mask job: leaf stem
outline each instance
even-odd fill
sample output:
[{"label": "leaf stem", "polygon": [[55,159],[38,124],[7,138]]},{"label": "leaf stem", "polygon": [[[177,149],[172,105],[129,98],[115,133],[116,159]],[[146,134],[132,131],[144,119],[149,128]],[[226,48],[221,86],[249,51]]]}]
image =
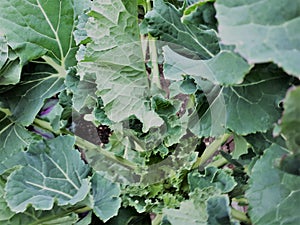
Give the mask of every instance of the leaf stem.
[{"label": "leaf stem", "polygon": [[214,153],[218,151],[219,147],[231,136],[231,134],[225,133],[220,137],[216,138],[205,150],[201,156],[197,160],[194,164],[192,168],[194,169],[204,165],[207,161],[208,160],[212,157]]},{"label": "leaf stem", "polygon": [[96,145],[90,142],[75,135],[75,141],[76,145],[80,147],[89,151],[96,151],[100,154],[120,164],[127,168],[132,169],[130,170],[135,170],[137,169],[137,165],[128,160],[124,159],[125,158],[118,157],[113,154],[112,153],[105,150],[99,146]]},{"label": "leaf stem", "polygon": [[65,68],[62,66],[61,66],[54,61],[51,57],[45,55],[41,57],[45,60],[45,62],[55,69],[58,73],[59,77],[65,77],[67,73],[66,72]]},{"label": "leaf stem", "polygon": [[[149,33],[147,37],[148,38],[149,50],[151,62],[152,69],[151,72],[151,82],[156,85],[159,89],[161,89],[160,76],[160,74],[158,64],[158,60],[156,44],[156,40],[157,39],[153,38]],[[152,10],[151,1],[152,0],[146,0],[146,3],[144,4],[143,5],[145,13],[146,13]]]},{"label": "leaf stem", "polygon": [[231,216],[234,218],[247,224],[251,224],[251,221],[246,214],[242,212],[235,209],[231,208]]},{"label": "leaf stem", "polygon": [[137,165],[123,158],[115,156],[114,154],[105,150],[99,146],[96,145],[75,135],[69,131],[67,130],[60,130],[60,132],[55,132],[51,126],[50,123],[40,119],[36,118],[35,117],[34,124],[35,125],[36,125],[47,130],[52,132],[57,135],[62,134],[69,134],[75,136],[75,144],[81,148],[90,151],[95,151],[100,154],[122,165],[127,168],[134,170],[138,169],[137,168]]},{"label": "leaf stem", "polygon": [[152,7],[151,9],[151,0],[146,0],[146,12],[147,12],[151,11]]},{"label": "leaf stem", "polygon": [[155,85],[159,88],[161,88],[160,78],[160,74],[158,64],[158,59],[156,45],[155,38],[154,38],[148,34],[149,50],[150,51],[151,63],[152,68],[151,75],[152,80],[151,78],[152,83],[157,84]]},{"label": "leaf stem", "polygon": [[11,116],[12,114],[9,109],[5,108],[0,108],[0,112],[1,111],[7,115],[7,116]]},{"label": "leaf stem", "polygon": [[54,131],[50,123],[46,121],[36,118],[35,117],[34,122],[33,124],[41,128],[43,128],[57,135],[61,134],[59,133],[61,132]]},{"label": "leaf stem", "polygon": [[247,198],[233,198],[232,201],[234,201],[238,203],[239,204],[248,205],[249,203]]},{"label": "leaf stem", "polygon": [[223,166],[227,163],[228,163],[227,158],[226,160],[223,156],[222,158],[216,160],[210,163],[209,165],[212,166],[219,168]]},{"label": "leaf stem", "polygon": [[84,206],[84,207],[77,209],[73,212],[78,213],[84,213],[93,209],[88,206]]},{"label": "leaf stem", "polygon": [[163,214],[157,214],[153,221],[152,221],[151,225],[160,225],[162,221],[163,216],[161,215]]},{"label": "leaf stem", "polygon": [[[39,1],[40,0],[37,0],[38,6],[40,9],[51,30],[53,33],[57,42],[58,47],[60,52],[60,57],[61,65],[64,69],[65,67],[65,61],[63,47],[59,36],[58,33],[59,26],[61,21],[62,9],[62,2],[60,2],[59,11],[58,13],[59,17],[58,25],[56,29],[53,26],[53,25],[50,20],[46,12]],[[58,58],[57,55],[56,58]],[[53,55],[55,55],[54,53]]]}]

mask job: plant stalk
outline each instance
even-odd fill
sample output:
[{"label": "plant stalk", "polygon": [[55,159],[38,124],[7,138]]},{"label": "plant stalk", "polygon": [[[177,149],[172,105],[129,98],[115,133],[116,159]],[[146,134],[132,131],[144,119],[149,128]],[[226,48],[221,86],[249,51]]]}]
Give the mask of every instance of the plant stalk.
[{"label": "plant stalk", "polygon": [[0,108],[0,112],[1,111],[7,115],[8,116],[12,115],[9,109],[5,108]]},{"label": "plant stalk", "polygon": [[231,208],[231,215],[233,218],[243,222],[247,224],[251,224],[251,221],[246,214],[242,212],[235,209]]},{"label": "plant stalk", "polygon": [[56,63],[53,59],[47,56],[42,56],[42,57],[45,61],[45,62],[51,66],[58,72],[58,76],[61,77],[65,77],[67,73],[65,69],[64,64],[60,65]]},{"label": "plant stalk", "polygon": [[212,166],[219,168],[225,165],[228,161],[223,157],[221,158],[216,160],[210,163],[209,165]]},{"label": "plant stalk", "polygon": [[100,154],[122,165],[127,168],[134,170],[138,169],[137,168],[137,165],[123,158],[115,156],[114,154],[105,150],[99,146],[96,145],[75,135],[69,131],[65,130],[60,130],[60,132],[54,132],[49,122],[36,118],[34,121],[34,125],[45,129],[57,135],[62,134],[67,134],[75,136],[75,144],[79,147],[83,149],[85,149],[89,151],[96,151]]},{"label": "plant stalk", "polygon": [[78,147],[80,147],[89,151],[95,151],[100,154],[122,165],[127,168],[132,169],[130,170],[135,170],[137,169],[137,165],[123,158],[115,156],[115,155],[94,144],[90,142],[75,135],[75,142]]},{"label": "plant stalk", "polygon": [[162,221],[163,216],[161,215],[163,214],[157,214],[153,221],[152,221],[151,225],[160,225]]},{"label": "plant stalk", "polygon": [[159,89],[161,89],[160,76],[160,74],[158,64],[158,59],[156,45],[155,38],[154,38],[148,34],[149,50],[150,51],[151,63],[152,68],[151,73],[151,79],[152,83],[156,85]]},{"label": "plant stalk", "polygon": [[219,148],[231,135],[231,134],[226,133],[219,137],[212,142],[205,150],[201,156],[202,157],[198,157],[197,161],[194,164],[192,168],[194,169],[204,165],[207,161],[208,160],[213,156],[215,152],[217,152]]},{"label": "plant stalk", "polygon": [[[160,76],[160,74],[158,64],[158,60],[156,44],[156,40],[157,39],[153,38],[149,33],[147,37],[148,39],[149,50],[151,63],[152,68],[150,78],[151,76],[151,82],[156,85],[159,89],[161,89]],[[151,0],[146,0],[146,3],[144,4],[143,5],[145,13],[146,13],[152,10],[151,4]]]}]

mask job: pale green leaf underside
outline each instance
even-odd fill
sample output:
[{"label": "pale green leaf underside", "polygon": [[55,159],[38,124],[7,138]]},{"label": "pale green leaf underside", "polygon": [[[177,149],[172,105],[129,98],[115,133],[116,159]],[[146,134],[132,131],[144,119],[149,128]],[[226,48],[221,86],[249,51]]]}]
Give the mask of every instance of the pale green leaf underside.
[{"label": "pale green leaf underside", "polygon": [[300,66],[299,62],[300,54],[300,0],[287,0],[289,1],[273,0],[270,4],[270,1],[266,0],[238,1],[240,0],[218,0],[215,5],[217,12],[217,17],[219,24],[218,30],[223,43],[230,45],[235,45],[238,52],[251,63],[261,63],[273,61],[287,72],[300,78]]},{"label": "pale green leaf underside", "polygon": [[234,150],[232,156],[233,159],[237,159],[242,155],[247,153],[248,151],[248,144],[245,138],[239,135],[234,134],[234,143],[235,145]]},{"label": "pale green leaf underside", "polygon": [[197,225],[206,225],[207,223],[207,218],[208,216],[205,209],[205,203],[201,208],[197,208],[192,200],[190,200],[182,202],[179,209],[164,209],[164,214],[171,223],[173,225],[180,225],[184,224]]},{"label": "pale green leaf underside", "polygon": [[[158,126],[162,124],[162,120],[151,110],[147,98],[149,90],[148,79],[145,71],[137,21],[135,15],[126,9],[131,9],[138,6],[135,1],[131,1],[123,2],[120,0],[100,1],[93,1],[91,12],[88,14],[91,16],[86,26],[87,34],[93,41],[87,45],[84,59],[79,64],[79,68],[78,72],[82,81],[95,79],[97,86],[97,90],[96,95],[101,97],[105,106],[104,110],[110,120],[119,122],[127,118],[131,115],[136,115],[144,124],[145,131],[152,126]],[[96,92],[92,88],[90,92]],[[76,105],[81,105],[79,104],[75,102]]]},{"label": "pale green leaf underside", "polygon": [[61,136],[57,138],[50,140],[45,143],[42,142],[33,144],[29,147],[29,151],[24,159],[26,161],[26,165],[15,171],[9,176],[5,189],[6,193],[5,197],[11,210],[15,212],[24,212],[27,206],[31,205],[38,210],[48,210],[52,208],[55,200],[56,200],[58,205],[74,204],[84,199],[89,192],[89,183],[86,177],[88,172],[88,168],[80,158],[80,153],[74,150],[73,151],[74,138],[67,136]]},{"label": "pale green leaf underside", "polygon": [[74,64],[75,47],[75,43],[73,39],[74,22],[78,16],[74,9],[74,5],[81,4],[76,0],[66,0],[62,1],[58,0],[54,0],[50,1],[46,0],[4,0],[0,2],[0,32],[4,33],[8,43],[16,53],[20,56],[22,65],[23,64],[33,59],[41,56],[46,53],[64,67]]},{"label": "pale green leaf underside", "polygon": [[287,151],[279,146],[274,144],[270,148],[266,150],[263,156],[257,162],[253,168],[252,172],[250,188],[247,192],[246,195],[249,201],[250,207],[249,213],[253,224],[260,225],[294,224],[298,224],[300,219],[299,211],[300,187],[300,177],[286,173],[274,167],[275,161],[279,158],[288,153]]},{"label": "pale green leaf underside", "polygon": [[199,136],[219,136],[224,134],[226,130],[225,126],[227,118],[226,115],[226,106],[225,99],[223,93],[224,88],[218,85],[214,85],[214,84],[207,80],[199,79],[196,78],[195,80],[198,86],[203,92],[207,101],[209,106],[205,105],[197,106],[201,108],[206,111],[202,114],[195,110],[189,119],[189,128],[191,131]]},{"label": "pale green leaf underside", "polygon": [[109,219],[118,214],[118,211],[121,205],[121,199],[119,196],[121,192],[119,185],[117,183],[113,183],[107,179],[103,176],[96,172],[93,176],[92,181],[91,179],[93,193],[94,205],[93,209],[95,214],[102,220],[105,222]]},{"label": "pale green leaf underside", "polygon": [[165,60],[164,64],[165,68],[165,74],[166,78],[171,79],[180,79],[182,74],[187,74],[196,77],[207,79],[216,85],[229,85],[238,84],[242,82],[244,77],[250,70],[250,66],[239,56],[231,52],[225,50],[220,52],[212,58],[207,60],[196,60],[190,59],[180,55],[173,51],[167,46],[163,47]]}]

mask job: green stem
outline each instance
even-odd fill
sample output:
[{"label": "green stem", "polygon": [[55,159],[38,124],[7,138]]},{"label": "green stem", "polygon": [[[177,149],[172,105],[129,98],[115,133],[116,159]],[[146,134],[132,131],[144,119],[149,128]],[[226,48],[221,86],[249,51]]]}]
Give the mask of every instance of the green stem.
[{"label": "green stem", "polygon": [[34,125],[45,129],[52,132],[57,135],[62,134],[60,133],[74,135],[75,137],[75,144],[81,148],[90,151],[96,151],[100,154],[122,165],[127,168],[134,170],[138,169],[137,168],[136,164],[133,163],[123,158],[115,156],[114,154],[105,150],[99,146],[92,143],[86,140],[81,138],[66,130],[62,130],[59,132],[54,132],[49,122],[36,118],[34,121]]},{"label": "green stem", "polygon": [[163,214],[157,214],[153,221],[152,221],[151,225],[160,225],[162,221],[163,216],[161,215]]},{"label": "green stem", "polygon": [[234,201],[238,203],[239,204],[244,205],[248,205],[249,203],[247,198],[233,198],[232,201]]},{"label": "green stem", "polygon": [[[158,60],[156,44],[156,39],[154,38],[149,34],[148,35],[148,39],[150,56],[151,60],[152,67],[151,76],[151,80],[154,85],[155,83],[157,87],[160,88],[161,88],[160,78],[160,74],[158,64]],[[143,5],[145,13],[146,13],[152,10],[151,4],[151,0],[146,0],[146,4]]]},{"label": "green stem", "polygon": [[46,121],[36,118],[34,120],[34,125],[38,126],[39,127],[47,130],[57,135],[61,134],[61,132],[58,132],[54,131],[50,123]]},{"label": "green stem", "polygon": [[56,63],[53,59],[47,56],[42,56],[42,57],[45,61],[48,64],[54,68],[58,73],[57,75],[60,77],[65,77],[67,73],[64,67],[64,64],[60,65]]},{"label": "green stem", "polygon": [[75,136],[75,142],[77,146],[87,150],[90,151],[98,151],[96,152],[124,166],[130,169],[135,170],[137,169],[137,165],[123,158],[115,156],[114,154],[103,149],[99,146],[95,145],[92,143],[88,141],[77,136]]},{"label": "green stem", "polygon": [[84,213],[93,209],[87,206],[84,206],[84,207],[77,209],[73,212],[78,213]]},{"label": "green stem", "polygon": [[219,137],[212,142],[205,150],[201,156],[197,160],[194,164],[192,168],[194,169],[204,165],[207,161],[208,160],[214,155],[214,153],[218,151],[219,147],[232,135],[226,133]]},{"label": "green stem", "polygon": [[146,8],[145,12],[147,12],[151,11],[152,7],[151,9],[151,0],[146,0]]},{"label": "green stem", "polygon": [[1,111],[7,115],[7,116],[11,116],[12,115],[9,109],[5,108],[0,108],[0,112]]},{"label": "green stem", "polygon": [[152,83],[156,84],[157,87],[161,89],[160,76],[160,74],[158,64],[158,60],[157,51],[156,47],[155,38],[151,37],[149,33],[148,37],[149,43],[149,48],[151,60],[152,72],[151,70]]},{"label": "green stem", "polygon": [[217,160],[210,163],[210,164],[208,165],[213,166],[218,168],[224,166],[228,161],[223,157],[219,159],[217,159]]},{"label": "green stem", "polygon": [[231,208],[231,213],[232,217],[247,224],[252,224],[250,219],[248,218],[246,214],[242,212],[235,209]]}]

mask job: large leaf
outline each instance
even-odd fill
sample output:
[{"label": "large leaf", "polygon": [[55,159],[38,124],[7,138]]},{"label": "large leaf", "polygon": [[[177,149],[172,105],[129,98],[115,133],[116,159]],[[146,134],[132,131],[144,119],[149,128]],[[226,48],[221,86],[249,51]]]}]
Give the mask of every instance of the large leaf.
[{"label": "large leaf", "polygon": [[84,199],[89,192],[89,183],[87,177],[89,170],[88,168],[81,159],[80,153],[73,149],[74,142],[74,138],[67,136],[61,136],[48,141],[31,144],[24,160],[27,163],[19,169],[15,171],[9,176],[5,189],[6,193],[5,198],[11,210],[15,212],[24,212],[27,206],[31,205],[38,210],[48,210],[52,208],[55,200],[59,206],[63,205],[74,204]]},{"label": "large leaf", "polygon": [[288,85],[289,78],[285,76],[283,72],[272,65],[264,66],[255,66],[246,77],[244,82],[239,85],[228,87],[219,87],[199,79],[195,81],[204,92],[208,100],[209,106],[204,113],[200,114],[198,112],[191,116],[190,125],[191,130],[196,134],[203,136],[216,135],[220,135],[220,131],[223,131],[217,126],[222,126],[242,135],[258,132],[265,132],[272,127],[274,123],[278,120],[281,114],[281,110],[279,106],[280,101],[284,98],[286,90],[288,89],[289,83]]},{"label": "large leaf", "polygon": [[270,148],[266,150],[264,155],[258,160],[253,168],[250,180],[250,189],[247,191],[246,196],[249,200],[250,208],[249,214],[253,223],[253,224],[260,225],[294,224],[298,224],[300,219],[299,211],[300,187],[300,177],[283,172],[274,166],[277,159],[288,153],[288,151],[279,146],[274,144]]},{"label": "large leaf", "polygon": [[51,97],[64,89],[64,78],[58,73],[49,66],[36,64],[31,64],[24,69],[24,73],[20,82],[15,86],[9,90],[1,94],[0,99],[1,100],[6,103],[12,114],[14,118],[14,121],[19,123],[23,125],[28,125],[32,123],[35,117],[44,104],[44,100]]},{"label": "large leaf", "polygon": [[93,207],[94,212],[99,218],[105,222],[112,217],[117,215],[119,209],[121,205],[121,199],[119,196],[121,192],[119,185],[117,183],[113,183],[98,173],[97,172],[93,175],[92,182],[92,187],[94,203],[94,209]]},{"label": "large leaf", "polygon": [[165,74],[164,74],[166,78],[173,78],[175,77],[180,78],[182,74],[188,74],[195,77],[199,77],[210,81],[215,84],[224,85],[229,85],[238,84],[242,82],[244,77],[249,71],[250,67],[241,57],[236,54],[229,51],[224,50],[220,52],[214,57],[208,60],[196,60],[187,58],[176,53],[167,46],[163,48],[164,52],[164,60],[165,58],[164,66]]},{"label": "large leaf", "polygon": [[280,126],[281,126],[281,130],[284,135],[285,136],[287,141],[287,145],[290,150],[295,153],[300,153],[300,106],[299,102],[300,96],[300,87],[297,87],[297,88],[290,90],[287,95],[284,101],[284,111]]},{"label": "large leaf", "polygon": [[166,3],[162,0],[155,0],[153,10],[147,13],[145,17],[147,24],[147,30],[152,36],[157,37],[162,41],[170,43],[176,44],[175,48],[179,51],[185,48],[190,50],[190,56],[196,56],[196,55],[202,59],[208,59],[212,57],[219,52],[219,45],[217,36],[215,30],[204,30],[197,27],[191,24],[182,24],[181,19],[182,13],[169,3]]},{"label": "large leaf", "polygon": [[145,71],[142,52],[139,37],[138,21],[136,19],[136,9],[137,5],[136,1],[126,1],[116,0],[102,1],[98,0],[93,2],[89,19],[86,25],[87,34],[92,40],[87,46],[84,59],[79,64],[79,68],[78,72],[81,77],[81,80],[85,81],[96,80],[97,90],[93,89],[89,90],[92,94],[96,91],[97,96],[101,96],[104,104],[104,109],[109,119],[115,122],[121,121],[134,114],[138,119],[144,123],[144,131],[153,126],[157,126],[161,125],[163,121],[150,109],[150,105],[146,98],[149,96],[149,87],[147,75]]},{"label": "large leaf", "polygon": [[29,0],[25,1],[17,0],[4,0],[0,2],[0,33],[2,33],[6,36],[8,44],[20,56],[22,65],[23,64],[35,58],[37,58],[47,53],[52,58],[60,65],[64,68],[75,64],[75,58],[76,46],[73,37],[73,33],[75,26],[75,22],[78,16],[83,12],[82,1],[76,0],[54,0],[50,1],[46,0]]},{"label": "large leaf", "polygon": [[222,41],[226,44],[235,45],[237,51],[251,63],[260,63],[273,61],[287,72],[300,78],[300,65],[298,60],[300,57],[300,30],[298,29],[300,25],[300,0],[294,0],[283,1],[279,0],[266,1],[256,0],[249,1],[229,0],[218,0],[215,5],[217,12],[217,17],[219,24],[218,30]]},{"label": "large leaf", "polygon": [[266,132],[279,119],[282,110],[279,105],[284,97],[285,93],[289,86],[289,78],[280,70],[272,65],[266,66],[258,66],[253,69],[246,78],[243,84],[228,88],[224,88],[223,92],[226,104],[227,118],[226,127],[242,135],[258,132]]},{"label": "large leaf", "polygon": [[29,145],[33,139],[33,135],[25,128],[19,124],[15,123],[7,114],[1,111],[0,112],[0,155],[1,163],[4,162],[2,161],[18,151],[23,149]]}]

